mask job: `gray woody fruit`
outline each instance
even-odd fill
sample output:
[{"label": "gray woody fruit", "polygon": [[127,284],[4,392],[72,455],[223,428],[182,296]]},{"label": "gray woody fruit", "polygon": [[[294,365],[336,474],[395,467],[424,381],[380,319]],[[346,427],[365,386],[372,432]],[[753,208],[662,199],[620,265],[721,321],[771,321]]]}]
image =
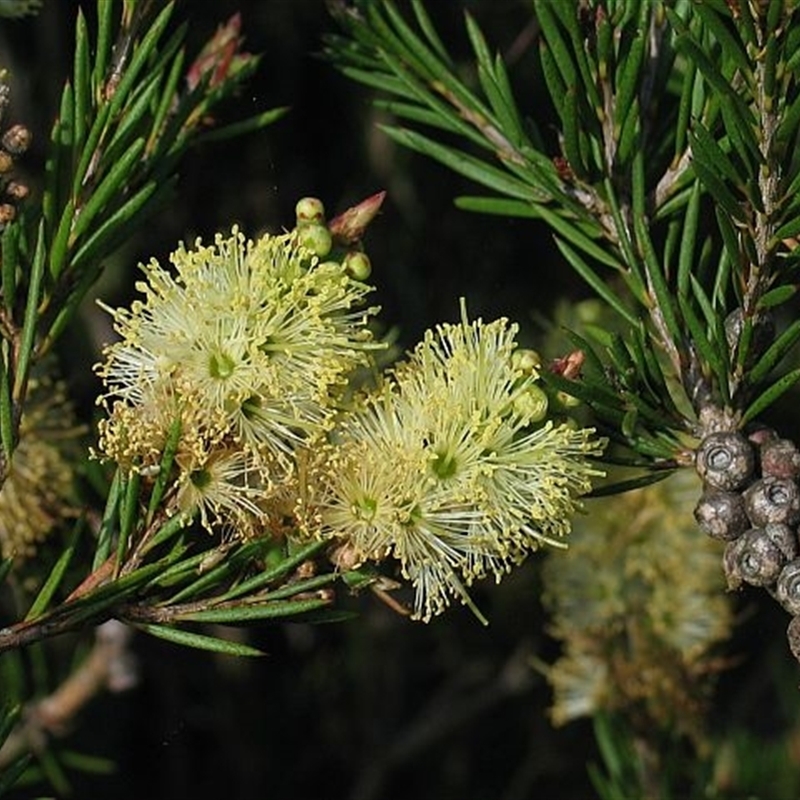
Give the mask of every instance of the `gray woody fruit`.
[{"label": "gray woody fruit", "polygon": [[749,528],[750,524],[745,509],[744,500],[740,494],[716,489],[707,489],[702,496],[694,511],[694,515],[700,529],[709,536],[718,540],[729,541],[736,538]]},{"label": "gray woody fruit", "polygon": [[794,616],[790,622],[787,629],[787,637],[790,649],[796,660],[800,661],[800,616]]},{"label": "gray woody fruit", "polygon": [[788,611],[793,614],[800,614],[800,560],[793,560],[784,566],[777,581],[776,592],[777,601]]},{"label": "gray woody fruit", "polygon": [[769,476],[754,482],[744,493],[745,508],[752,525],[756,527],[762,527],[770,523],[784,523],[791,524],[800,519],[800,491],[794,481],[788,478],[781,478]]},{"label": "gray woody fruit", "polygon": [[797,542],[795,534],[787,524],[771,524],[763,528],[756,528],[748,530],[740,537],[727,545],[723,558],[723,562],[729,588],[736,589],[744,582],[756,586],[766,586],[774,584],[786,564],[797,556]]},{"label": "gray woody fruit", "polygon": [[[751,329],[747,357],[745,363],[749,364],[767,349],[774,339],[775,329],[774,319],[770,311],[759,311],[750,317]],[[737,308],[725,318],[724,326],[726,338],[731,354],[738,358],[738,350],[743,338],[745,326],[745,316],[742,308]]]},{"label": "gray woody fruit", "polygon": [[794,479],[800,476],[800,452],[792,441],[785,439],[774,439],[761,445],[760,454],[761,473],[765,476],[771,476]]},{"label": "gray woody fruit", "polygon": [[755,465],[755,456],[753,447],[741,433],[731,431],[711,433],[702,441],[696,455],[696,468],[699,475],[708,486],[727,491],[734,491],[746,485],[754,473]]}]

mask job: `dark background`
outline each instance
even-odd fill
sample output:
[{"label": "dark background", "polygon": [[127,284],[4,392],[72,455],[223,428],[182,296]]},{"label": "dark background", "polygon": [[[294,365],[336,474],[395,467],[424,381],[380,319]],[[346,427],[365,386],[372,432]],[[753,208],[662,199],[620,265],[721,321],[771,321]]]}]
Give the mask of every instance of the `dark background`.
[{"label": "dark background", "polygon": [[[589,722],[575,723],[556,732],[547,721],[549,690],[530,657],[551,661],[559,650],[546,636],[535,557],[501,584],[480,586],[475,600],[492,623],[486,629],[465,609],[457,608],[426,626],[402,619],[371,596],[342,600],[361,614],[355,621],[326,626],[257,627],[242,635],[269,654],[262,660],[237,660],[188,651],[140,635],[133,644],[141,672],[138,687],[122,695],[101,697],[77,719],[68,747],[115,759],[118,769],[111,775],[86,779],[72,772],[76,797],[151,798],[340,798],[348,800],[582,798],[594,796],[586,775],[586,763],[597,759]],[[369,92],[340,76],[318,57],[323,34],[334,28],[321,0],[221,0],[180,3],[175,17],[191,19],[189,52],[196,51],[227,16],[241,9],[247,50],[264,55],[257,75],[230,110],[231,121],[283,104],[293,111],[274,126],[228,145],[209,145],[194,152],[182,166],[179,201],[115,258],[98,292],[111,305],[128,301],[138,262],[154,256],[164,260],[180,239],[208,238],[238,222],[249,233],[293,226],[295,201],[306,194],[321,197],[332,215],[382,188],[390,193],[366,240],[384,323],[398,328],[401,345],[409,347],[436,321],[457,319],[459,296],[467,297],[470,316],[507,316],[520,322],[524,341],[536,336],[536,321],[562,296],[581,297],[585,292],[554,254],[545,231],[533,223],[470,215],[452,207],[454,195],[479,192],[439,166],[395,147],[377,129]],[[0,27],[1,50],[15,77],[12,119],[32,127],[37,143],[27,163],[34,186],[70,57],[75,3],[48,0],[40,17]],[[431,1],[442,36],[459,56],[469,56],[461,13],[473,12],[490,41],[503,50],[517,46],[531,18],[528,0]],[[89,369],[104,328],[90,302],[81,336],[66,340],[61,363],[88,417],[97,389]],[[551,134],[533,47],[516,57],[512,73],[520,103]]]}]

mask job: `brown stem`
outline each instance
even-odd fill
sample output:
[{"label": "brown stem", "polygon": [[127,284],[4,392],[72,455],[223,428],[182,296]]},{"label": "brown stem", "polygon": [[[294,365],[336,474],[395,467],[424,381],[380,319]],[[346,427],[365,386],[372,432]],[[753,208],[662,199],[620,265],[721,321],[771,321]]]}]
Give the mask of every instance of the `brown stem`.
[{"label": "brown stem", "polygon": [[21,648],[39,641],[69,632],[93,623],[95,624],[107,620],[109,613],[100,618],[94,619],[89,622],[83,618],[77,620],[70,614],[64,612],[62,607],[52,614],[32,620],[22,621],[7,627],[0,629],[0,653],[8,650]]},{"label": "brown stem", "polygon": [[764,211],[755,210],[754,241],[756,252],[756,264],[751,265],[743,299],[743,311],[747,317],[755,311],[756,304],[771,278],[770,267],[773,261],[771,243],[775,229],[774,220],[780,184],[779,166],[775,158],[774,141],[778,126],[778,119],[773,109],[772,98],[767,96],[765,86],[765,60],[759,60],[756,65],[755,74],[757,88],[756,99],[756,114],[759,126],[759,144],[763,161],[759,168],[758,183]]},{"label": "brown stem", "polygon": [[129,688],[136,680],[127,648],[131,635],[130,629],[118,622],[112,620],[97,628],[95,643],[89,655],[67,679],[50,695],[29,705],[23,712],[23,720],[12,732],[0,751],[0,771],[25,753],[41,751],[46,745],[49,738],[64,736],[76,714],[97,694],[104,689],[114,692]]}]

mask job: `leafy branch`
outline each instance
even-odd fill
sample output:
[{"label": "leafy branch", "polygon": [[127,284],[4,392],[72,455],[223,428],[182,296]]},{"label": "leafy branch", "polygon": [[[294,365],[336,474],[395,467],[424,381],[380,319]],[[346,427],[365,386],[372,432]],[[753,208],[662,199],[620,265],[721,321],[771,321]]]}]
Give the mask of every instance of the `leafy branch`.
[{"label": "leafy branch", "polygon": [[[318,612],[333,601],[331,586],[340,579],[338,573],[315,574],[314,559],[323,549],[324,541],[292,549],[287,543],[266,537],[248,541],[214,541],[207,532],[197,531],[187,515],[166,516],[163,510],[150,519],[140,500],[140,479],[117,473],[95,543],[95,567],[71,592],[64,589],[70,579],[69,568],[87,527],[81,521],[21,621],[0,630],[0,653],[52,637],[94,626],[113,618],[169,640],[230,654],[258,655],[252,647],[180,629],[182,623],[237,624]],[[164,475],[171,472],[167,458],[161,464]],[[149,498],[158,496],[157,487]]]},{"label": "leafy branch", "polygon": [[562,256],[623,321],[622,336],[596,330],[578,342],[588,365],[580,382],[554,374],[551,383],[587,402],[613,435],[655,466],[688,461],[690,440],[716,427],[738,427],[760,414],[800,377],[796,371],[772,375],[800,336],[794,324],[773,340],[770,311],[794,295],[797,165],[798,74],[796,10],[777,0],[755,10],[746,3],[618,3],[599,0],[578,6],[544,0],[534,2],[542,73],[560,124],[557,152],[548,146],[535,120],[528,119],[513,94],[511,78],[501,56],[493,54],[473,18],[465,17],[474,56],[473,81],[461,79],[421,0],[410,0],[411,22],[392,0],[363,0],[354,4],[330,3],[344,34],[328,38],[327,56],[344,74],[379,91],[377,103],[399,121],[383,128],[392,140],[434,159],[492,192],[489,196],[458,198],[457,205],[471,211],[541,219],[551,227]]}]

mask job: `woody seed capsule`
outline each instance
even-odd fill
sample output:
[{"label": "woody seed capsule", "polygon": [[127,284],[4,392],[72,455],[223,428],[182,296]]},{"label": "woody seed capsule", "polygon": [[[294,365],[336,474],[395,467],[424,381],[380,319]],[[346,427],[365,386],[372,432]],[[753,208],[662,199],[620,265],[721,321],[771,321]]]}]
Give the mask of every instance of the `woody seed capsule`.
[{"label": "woody seed capsule", "polygon": [[793,560],[784,566],[777,581],[776,590],[776,597],[778,601],[786,610],[795,615],[800,614],[800,560]]},{"label": "woody seed capsule", "polygon": [[744,501],[741,495],[737,493],[713,489],[708,489],[703,494],[694,511],[695,520],[702,531],[713,538],[725,541],[729,541],[736,538],[744,532],[750,525],[745,509]]},{"label": "woody seed capsule", "polygon": [[726,491],[734,491],[746,485],[754,473],[755,461],[753,448],[744,436],[737,432],[722,432],[711,433],[701,443],[696,455],[696,469],[700,477],[708,486]]},{"label": "woody seed capsule", "polygon": [[[763,353],[773,340],[775,332],[775,324],[772,314],[768,311],[759,311],[751,317],[751,331],[746,362],[749,363]],[[739,347],[745,328],[745,320],[744,313],[741,308],[737,308],[727,316],[724,324],[726,339],[731,353],[735,354]]]},{"label": "woody seed capsule", "polygon": [[27,151],[30,146],[32,139],[32,135],[29,129],[23,125],[17,124],[9,128],[4,134],[1,141],[4,149],[13,156],[20,155]]},{"label": "woody seed capsule", "polygon": [[787,439],[773,439],[762,444],[760,450],[760,460],[762,475],[767,476],[772,476],[783,478],[796,479],[800,474],[800,452],[793,442]]},{"label": "woody seed capsule", "polygon": [[800,491],[792,479],[768,476],[753,483],[744,493],[745,508],[751,523],[755,526],[763,527],[769,523],[786,523],[791,524],[800,519]]},{"label": "woody seed capsule", "polygon": [[794,530],[791,526],[783,523],[769,523],[763,529],[765,534],[781,552],[787,561],[793,560],[798,554],[798,540]]},{"label": "woody seed capsule", "polygon": [[29,188],[24,184],[14,181],[8,183],[5,189],[5,194],[11,199],[18,202],[25,199],[29,193]]},{"label": "woody seed capsule", "polygon": [[796,660],[800,661],[800,616],[794,616],[790,622],[787,629],[787,637],[790,649]]},{"label": "woody seed capsule", "polygon": [[788,560],[781,547],[764,529],[751,529],[734,541],[728,544],[724,553],[723,562],[730,588],[736,588],[743,582],[756,586],[766,586],[774,583]]}]

